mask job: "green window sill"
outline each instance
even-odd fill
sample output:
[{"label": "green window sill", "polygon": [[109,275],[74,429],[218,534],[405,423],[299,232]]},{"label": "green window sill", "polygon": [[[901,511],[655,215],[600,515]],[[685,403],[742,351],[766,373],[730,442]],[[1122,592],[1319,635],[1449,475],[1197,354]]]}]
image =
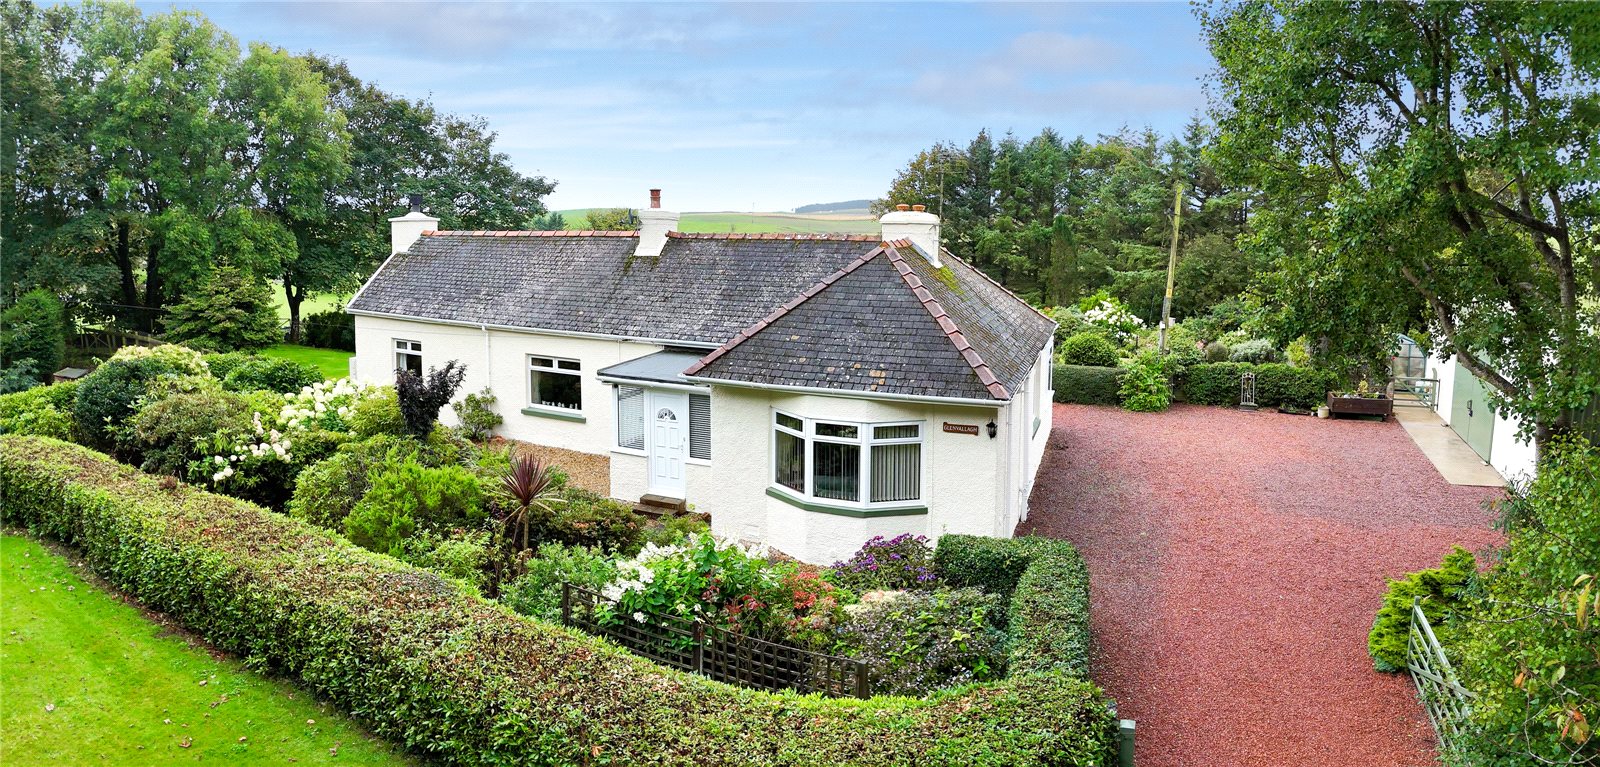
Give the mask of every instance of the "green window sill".
[{"label": "green window sill", "polygon": [[586,422],[586,418],[582,413],[572,412],[564,412],[543,408],[524,407],[520,411],[523,415],[555,419],[581,423]]},{"label": "green window sill", "polygon": [[769,496],[806,511],[858,518],[869,518],[926,515],[928,511],[927,506],[915,506],[872,508],[864,508],[834,505],[806,500],[769,486],[766,492]]}]

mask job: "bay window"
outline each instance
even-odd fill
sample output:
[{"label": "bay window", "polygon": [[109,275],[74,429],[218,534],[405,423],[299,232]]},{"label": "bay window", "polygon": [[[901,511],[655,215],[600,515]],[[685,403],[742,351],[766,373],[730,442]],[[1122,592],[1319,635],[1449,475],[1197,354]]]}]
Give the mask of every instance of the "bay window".
[{"label": "bay window", "polygon": [[824,502],[854,505],[892,504],[919,501],[922,497],[922,426],[921,422],[865,424],[803,418],[775,410],[773,425],[773,482],[798,494]]}]

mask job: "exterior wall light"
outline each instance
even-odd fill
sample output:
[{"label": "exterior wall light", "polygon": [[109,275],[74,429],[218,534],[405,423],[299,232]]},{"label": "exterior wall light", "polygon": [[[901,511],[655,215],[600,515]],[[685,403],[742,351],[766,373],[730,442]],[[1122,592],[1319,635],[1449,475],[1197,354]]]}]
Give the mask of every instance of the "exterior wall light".
[{"label": "exterior wall light", "polygon": [[997,424],[992,419],[986,426],[988,436],[992,439],[997,437],[998,430]]}]

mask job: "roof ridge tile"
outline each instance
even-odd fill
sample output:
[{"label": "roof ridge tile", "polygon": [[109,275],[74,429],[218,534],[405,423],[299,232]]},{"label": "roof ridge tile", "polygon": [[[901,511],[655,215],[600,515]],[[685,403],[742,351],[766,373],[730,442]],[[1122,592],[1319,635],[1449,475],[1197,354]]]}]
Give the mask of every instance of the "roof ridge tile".
[{"label": "roof ridge tile", "polygon": [[939,325],[947,338],[975,373],[979,380],[995,399],[1011,399],[1011,393],[997,378],[987,363],[968,340],[959,326],[905,262],[905,258],[897,249],[911,244],[909,240],[902,240],[884,243],[884,251],[905,283]]}]

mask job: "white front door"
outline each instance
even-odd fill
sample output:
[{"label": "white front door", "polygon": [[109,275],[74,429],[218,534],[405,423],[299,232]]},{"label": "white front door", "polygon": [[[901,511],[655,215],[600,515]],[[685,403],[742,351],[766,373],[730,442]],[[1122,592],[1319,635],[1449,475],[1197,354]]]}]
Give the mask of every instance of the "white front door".
[{"label": "white front door", "polygon": [[688,453],[689,431],[688,393],[659,390],[651,390],[647,415],[650,426],[649,455],[649,493],[680,499],[686,498],[685,461]]}]

